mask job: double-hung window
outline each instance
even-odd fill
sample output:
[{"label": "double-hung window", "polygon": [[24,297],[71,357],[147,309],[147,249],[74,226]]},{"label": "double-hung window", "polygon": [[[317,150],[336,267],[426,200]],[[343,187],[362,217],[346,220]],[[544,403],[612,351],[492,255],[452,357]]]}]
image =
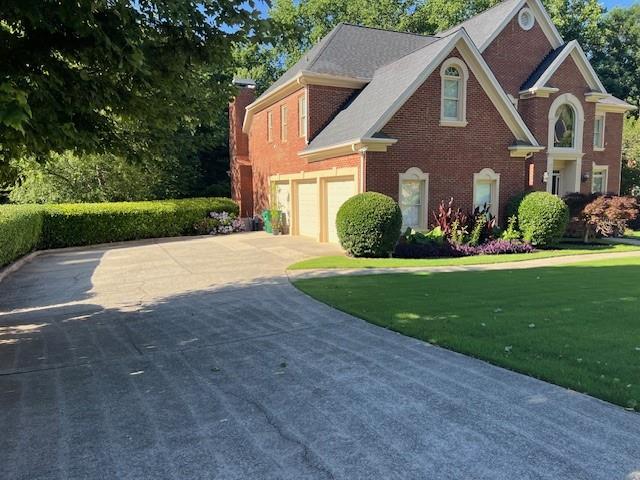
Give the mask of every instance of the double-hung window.
[{"label": "double-hung window", "polygon": [[305,138],[307,134],[307,102],[306,95],[302,94],[298,99],[298,129],[299,137]]},{"label": "double-hung window", "polygon": [[282,143],[287,141],[288,125],[288,109],[286,105],[281,105],[280,115],[281,119],[280,126],[280,134]]},{"label": "double-hung window", "polygon": [[594,123],[594,131],[593,142],[594,150],[604,150],[604,137],[605,119],[605,115],[596,115]]}]

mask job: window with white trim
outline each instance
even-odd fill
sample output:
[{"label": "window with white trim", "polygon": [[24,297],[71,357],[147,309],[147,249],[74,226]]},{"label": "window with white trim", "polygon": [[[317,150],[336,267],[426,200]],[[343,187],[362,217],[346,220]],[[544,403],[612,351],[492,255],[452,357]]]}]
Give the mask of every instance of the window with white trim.
[{"label": "window with white trim", "polygon": [[499,206],[499,186],[500,174],[489,168],[485,168],[474,175],[473,198],[473,209],[478,208],[482,210],[486,207],[489,212],[496,217],[498,216]]},{"label": "window with white trim", "polygon": [[280,133],[282,143],[287,141],[288,115],[288,109],[286,105],[283,105],[282,104],[280,114],[281,112]]},{"label": "window with white trim", "polygon": [[423,173],[418,167],[412,167],[405,172],[400,174],[399,179],[399,204],[401,209],[403,222],[403,228],[410,228],[419,229],[427,227],[426,214],[427,210],[428,186],[428,174]]},{"label": "window with white trim", "polygon": [[298,129],[299,137],[305,138],[307,134],[307,102],[306,95],[302,94],[298,99]]},{"label": "window with white trim", "polygon": [[267,138],[268,142],[272,142],[273,140],[273,112],[268,110],[267,115]]},{"label": "window with white trim", "polygon": [[600,149],[600,150],[604,149],[604,139],[605,119],[605,115],[596,115],[594,122],[594,132],[593,143],[594,149]]},{"label": "window with white trim", "polygon": [[602,167],[594,166],[592,173],[592,193],[600,193],[604,194],[607,192],[608,172],[608,167]]},{"label": "window with white trim", "polygon": [[452,58],[444,62],[441,68],[441,124],[451,126],[462,126],[466,125],[466,84],[468,76],[468,72],[464,63],[460,59]]}]

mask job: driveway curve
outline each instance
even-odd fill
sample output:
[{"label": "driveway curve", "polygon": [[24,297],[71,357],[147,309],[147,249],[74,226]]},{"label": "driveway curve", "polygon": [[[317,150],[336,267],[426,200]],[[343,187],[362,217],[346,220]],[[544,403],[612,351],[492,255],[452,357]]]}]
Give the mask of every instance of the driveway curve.
[{"label": "driveway curve", "polygon": [[0,464],[2,479],[350,479],[583,479],[622,480],[640,473],[640,416],[600,401],[378,328],[314,301],[291,286],[284,272],[287,265],[304,258],[335,252],[334,248],[304,240],[254,233],[223,237],[157,240],[44,253],[0,283]]}]

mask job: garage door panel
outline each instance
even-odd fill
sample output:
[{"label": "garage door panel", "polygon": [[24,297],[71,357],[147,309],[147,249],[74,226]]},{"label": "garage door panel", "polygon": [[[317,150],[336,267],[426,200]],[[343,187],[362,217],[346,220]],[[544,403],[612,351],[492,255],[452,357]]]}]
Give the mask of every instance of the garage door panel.
[{"label": "garage door panel", "polygon": [[297,184],[297,205],[298,233],[301,235],[317,238],[319,231],[319,195],[317,182],[303,182]]},{"label": "garage door panel", "polygon": [[335,243],[339,243],[336,225],[336,219],[337,213],[343,203],[351,197],[356,194],[356,188],[354,178],[327,181],[326,188],[327,238],[329,242]]}]

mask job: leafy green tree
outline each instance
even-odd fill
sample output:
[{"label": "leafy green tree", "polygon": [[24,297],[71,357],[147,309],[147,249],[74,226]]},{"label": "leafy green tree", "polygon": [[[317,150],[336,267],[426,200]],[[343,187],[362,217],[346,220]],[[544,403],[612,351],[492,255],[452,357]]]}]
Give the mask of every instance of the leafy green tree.
[{"label": "leafy green tree", "polygon": [[[636,4],[628,8],[615,8],[606,15],[606,41],[600,49],[594,52],[592,62],[599,75],[608,91],[617,97],[625,99],[636,106],[640,106],[640,4]],[[634,115],[638,115],[637,110]]]},{"label": "leafy green tree", "polygon": [[605,15],[606,9],[596,0],[542,0],[553,22],[565,41],[577,40],[588,56],[592,56],[594,52],[600,49],[606,44],[608,32]]},{"label": "leafy green tree", "polygon": [[629,117],[625,119],[623,133],[622,158],[622,167],[621,194],[630,194],[635,187],[640,187],[640,120],[633,117]]},{"label": "leafy green tree", "polygon": [[132,163],[112,154],[94,154],[76,155],[69,151],[60,154],[52,153],[46,161],[36,161],[32,157],[11,161],[17,173],[19,181],[8,196],[13,203],[45,203],[131,201],[181,197],[183,193],[194,189],[199,179],[199,164],[194,161],[188,165],[174,157],[159,158]]},{"label": "leafy green tree", "polygon": [[39,0],[3,0],[0,13],[0,153],[5,162],[10,158],[41,156],[45,159],[50,151],[62,152],[66,150],[133,155],[153,155],[162,149],[178,131],[192,132],[203,125],[213,125],[230,96],[231,51],[233,43],[261,32],[262,26],[253,0],[114,0],[110,1],[78,0],[43,1]]}]

